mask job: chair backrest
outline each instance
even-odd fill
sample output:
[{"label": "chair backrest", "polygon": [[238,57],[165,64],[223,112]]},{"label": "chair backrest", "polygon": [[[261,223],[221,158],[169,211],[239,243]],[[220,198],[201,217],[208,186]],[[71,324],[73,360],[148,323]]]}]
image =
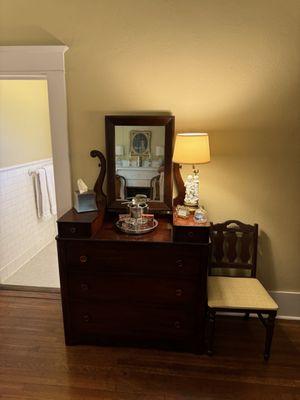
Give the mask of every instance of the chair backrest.
[{"label": "chair backrest", "polygon": [[126,178],[120,175],[115,174],[115,189],[117,198],[122,199],[126,199],[127,197],[127,185]]},{"label": "chair backrest", "polygon": [[160,200],[160,183],[159,185],[160,179],[160,175],[156,175],[158,176],[153,177],[150,182],[150,199],[153,200]]},{"label": "chair backrest", "polygon": [[[217,268],[222,270],[227,269],[234,269],[236,273],[238,270],[249,271],[252,278],[256,276],[258,230],[258,224],[248,225],[236,220],[229,220],[222,223],[215,224],[211,223],[210,236],[212,245],[211,252],[211,257],[209,265],[209,274],[212,274],[212,270]],[[226,275],[222,273],[221,275]]]}]

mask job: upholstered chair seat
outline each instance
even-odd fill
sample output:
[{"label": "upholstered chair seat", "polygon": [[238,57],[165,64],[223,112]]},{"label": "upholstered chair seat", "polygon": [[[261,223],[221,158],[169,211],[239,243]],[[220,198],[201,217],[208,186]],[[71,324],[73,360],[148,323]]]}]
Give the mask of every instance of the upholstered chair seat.
[{"label": "upholstered chair seat", "polygon": [[245,310],[249,309],[254,310],[277,310],[278,306],[258,279],[254,278],[214,276],[208,276],[208,305],[210,308],[237,309]]}]

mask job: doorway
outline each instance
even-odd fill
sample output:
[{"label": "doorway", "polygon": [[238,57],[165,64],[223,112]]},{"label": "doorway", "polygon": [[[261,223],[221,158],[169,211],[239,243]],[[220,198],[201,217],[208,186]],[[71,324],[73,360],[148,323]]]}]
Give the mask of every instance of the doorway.
[{"label": "doorway", "polygon": [[[0,46],[0,84],[1,108],[6,115],[1,114],[0,125],[1,154],[0,165],[0,210],[1,224],[0,249],[2,258],[0,266],[0,289],[10,288],[14,289],[58,290],[59,286],[57,257],[55,241],[56,229],[56,219],[72,207],[68,142],[66,100],[64,69],[64,53],[68,48],[64,46]],[[55,184],[52,193],[52,202],[49,197],[49,208],[45,210],[38,209],[37,186],[37,178],[40,170],[49,171]],[[56,199],[57,211],[53,199]]]},{"label": "doorway", "polygon": [[57,211],[54,178],[47,82],[47,79],[1,79],[0,84],[0,212],[1,226],[0,249],[1,254],[0,267],[0,282],[6,285],[14,285],[59,288],[58,264],[55,245]]}]

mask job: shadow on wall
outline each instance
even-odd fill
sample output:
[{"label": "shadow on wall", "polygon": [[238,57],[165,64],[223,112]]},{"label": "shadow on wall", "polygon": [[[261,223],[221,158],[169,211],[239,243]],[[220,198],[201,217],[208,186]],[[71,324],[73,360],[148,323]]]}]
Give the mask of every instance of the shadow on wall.
[{"label": "shadow on wall", "polygon": [[277,282],[276,275],[274,267],[274,258],[272,250],[271,241],[268,235],[262,230],[260,230],[258,241],[257,267],[257,276],[262,282],[266,287],[268,289],[272,289],[265,285],[269,282],[275,282],[275,286],[277,286]]},{"label": "shadow on wall", "polygon": [[[0,40],[0,45],[3,46],[16,45],[15,37],[19,37],[17,45],[21,46],[36,45],[66,45],[64,43],[47,31],[38,26],[33,25],[31,26],[25,25],[27,26],[19,26],[11,28],[12,27],[6,27],[7,37],[11,37],[11,40]],[[27,39],[21,39],[25,37]]]}]

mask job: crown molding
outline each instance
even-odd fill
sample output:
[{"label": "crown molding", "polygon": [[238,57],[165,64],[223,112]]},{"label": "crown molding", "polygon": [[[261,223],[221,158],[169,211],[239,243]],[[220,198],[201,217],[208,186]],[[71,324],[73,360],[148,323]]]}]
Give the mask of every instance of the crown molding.
[{"label": "crown molding", "polygon": [[64,54],[69,48],[65,45],[46,45],[42,46],[0,46],[0,72],[3,73],[21,73],[20,74],[29,72],[50,71],[64,71]]}]

